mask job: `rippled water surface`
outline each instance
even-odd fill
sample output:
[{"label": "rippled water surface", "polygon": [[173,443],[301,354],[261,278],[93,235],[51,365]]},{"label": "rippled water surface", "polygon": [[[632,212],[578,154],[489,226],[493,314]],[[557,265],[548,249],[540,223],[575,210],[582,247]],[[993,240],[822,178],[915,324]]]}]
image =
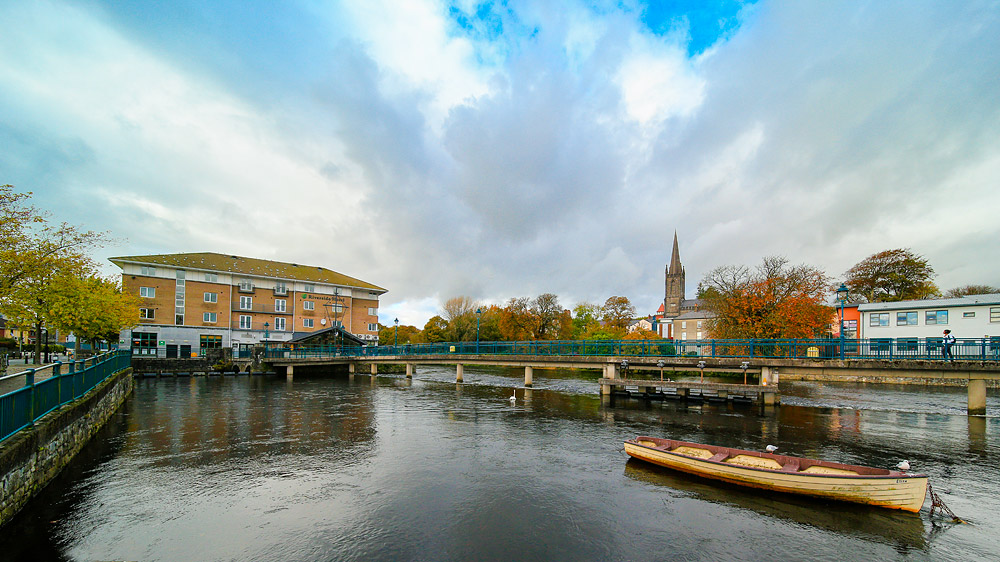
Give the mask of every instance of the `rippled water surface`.
[{"label": "rippled water surface", "polygon": [[[412,382],[400,376],[367,377],[215,377],[140,379],[126,408],[0,537],[0,560],[620,560],[909,559],[948,560],[998,559],[1000,527],[995,514],[1000,504],[1000,420],[993,390],[989,398],[990,418],[965,417],[965,390],[782,382],[783,405],[765,412],[751,406],[671,401],[619,400],[603,405],[597,394],[596,374],[535,370],[535,390],[522,389],[520,371],[465,369],[465,384],[455,384],[452,369],[421,368]],[[904,459],[926,474],[951,508],[971,524],[957,525],[928,519],[929,501],[920,515],[802,499],[718,485],[625,459],[620,442],[639,433],[751,449],[774,443],[785,453],[887,468]]]}]

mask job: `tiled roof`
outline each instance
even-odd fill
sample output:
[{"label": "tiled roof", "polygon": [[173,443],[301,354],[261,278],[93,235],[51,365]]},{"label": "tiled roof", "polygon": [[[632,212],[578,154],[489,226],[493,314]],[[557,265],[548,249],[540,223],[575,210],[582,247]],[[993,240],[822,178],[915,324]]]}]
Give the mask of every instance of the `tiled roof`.
[{"label": "tiled roof", "polygon": [[206,252],[201,253],[186,253],[111,257],[110,261],[121,267],[122,263],[132,263],[145,265],[164,266],[222,272],[287,280],[293,280],[322,283],[341,286],[367,289],[376,292],[383,293],[387,290],[376,285],[321,267]]}]

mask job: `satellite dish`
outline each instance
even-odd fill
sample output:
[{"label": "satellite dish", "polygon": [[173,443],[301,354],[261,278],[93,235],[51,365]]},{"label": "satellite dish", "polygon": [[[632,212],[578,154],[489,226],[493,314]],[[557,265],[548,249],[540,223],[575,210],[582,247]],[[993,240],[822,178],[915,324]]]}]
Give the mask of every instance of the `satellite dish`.
[{"label": "satellite dish", "polygon": [[326,325],[327,322],[325,318],[323,319],[321,319],[321,325]]}]

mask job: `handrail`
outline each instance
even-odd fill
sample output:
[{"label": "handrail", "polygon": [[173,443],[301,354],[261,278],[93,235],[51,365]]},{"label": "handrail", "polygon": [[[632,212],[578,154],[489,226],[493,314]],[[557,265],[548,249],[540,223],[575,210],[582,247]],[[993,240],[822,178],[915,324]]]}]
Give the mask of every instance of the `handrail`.
[{"label": "handrail", "polygon": [[[22,429],[32,426],[38,419],[61,406],[81,397],[112,375],[129,367],[131,363],[131,352],[127,350],[116,350],[104,354],[85,359],[71,361],[67,363],[58,362],[44,367],[52,369],[52,376],[36,383],[34,374],[43,369],[32,369],[6,376],[0,380],[5,380],[18,376],[25,376],[25,386],[0,396],[0,443]],[[68,372],[63,372],[63,366],[68,368]]]},{"label": "handrail", "polygon": [[[879,338],[848,340],[836,338],[808,339],[658,340],[561,340],[501,342],[469,341],[355,347],[326,345],[312,346],[271,343],[265,346],[265,358],[368,357],[442,355],[502,355],[591,356],[666,357],[840,360],[922,360],[940,361],[945,360],[941,338]],[[1000,361],[1000,336],[989,336],[982,338],[964,338],[957,340],[950,350],[954,359],[985,361]]]}]

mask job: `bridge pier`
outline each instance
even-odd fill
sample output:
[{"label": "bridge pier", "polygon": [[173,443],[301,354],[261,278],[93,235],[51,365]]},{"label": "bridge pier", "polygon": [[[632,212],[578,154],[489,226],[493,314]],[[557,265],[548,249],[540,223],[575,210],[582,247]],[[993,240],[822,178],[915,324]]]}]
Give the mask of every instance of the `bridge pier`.
[{"label": "bridge pier", "polygon": [[533,383],[533,368],[530,366],[526,366],[525,369],[524,387],[531,387]]},{"label": "bridge pier", "polygon": [[[603,371],[603,378],[610,379],[615,379],[615,366],[610,364],[606,364],[602,367]],[[611,396],[612,392],[612,387],[609,385],[601,385],[601,392],[602,396]]]},{"label": "bridge pier", "polygon": [[408,378],[412,378],[413,374],[413,369],[414,365],[411,363],[407,363],[406,366],[406,377]]},{"label": "bridge pier", "polygon": [[968,383],[968,415],[973,416],[985,416],[986,412],[986,379],[970,379]]},{"label": "bridge pier", "polygon": [[378,374],[377,367],[377,363],[372,362],[370,368],[370,372],[372,377],[374,377]]},{"label": "bridge pier", "polygon": [[462,364],[457,364],[456,367],[456,382],[460,383],[464,381],[463,377],[464,369],[464,365]]},{"label": "bridge pier", "polygon": [[285,375],[286,373],[286,380],[288,381],[292,381],[293,379],[294,365],[290,365],[286,367]]}]

